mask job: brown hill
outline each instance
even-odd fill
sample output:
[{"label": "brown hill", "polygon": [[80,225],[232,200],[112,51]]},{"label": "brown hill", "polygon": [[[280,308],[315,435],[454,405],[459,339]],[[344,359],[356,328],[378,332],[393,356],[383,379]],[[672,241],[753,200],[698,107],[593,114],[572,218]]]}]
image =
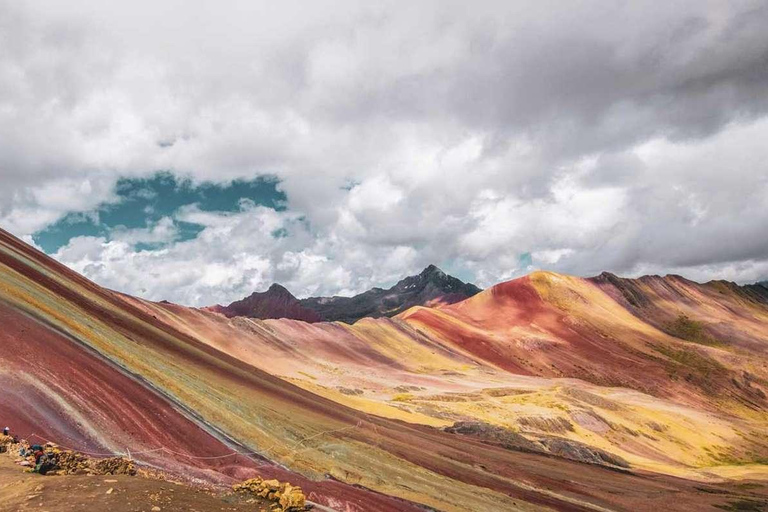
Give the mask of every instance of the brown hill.
[{"label": "brown hill", "polygon": [[230,318],[238,316],[251,318],[268,319],[286,318],[311,322],[321,321],[321,317],[313,310],[305,307],[284,287],[276,283],[264,292],[255,292],[248,297],[225,306],[216,305],[206,309],[220,313]]}]

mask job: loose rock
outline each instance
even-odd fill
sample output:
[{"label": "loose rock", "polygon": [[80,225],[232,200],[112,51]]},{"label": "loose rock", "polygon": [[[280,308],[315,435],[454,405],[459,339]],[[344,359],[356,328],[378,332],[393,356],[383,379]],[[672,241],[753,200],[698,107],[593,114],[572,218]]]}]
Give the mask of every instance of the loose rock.
[{"label": "loose rock", "polygon": [[298,512],[308,510],[305,496],[300,487],[293,486],[289,483],[282,483],[277,480],[264,480],[257,477],[233,486],[233,491],[246,493],[268,499],[274,502],[273,509],[285,512]]}]

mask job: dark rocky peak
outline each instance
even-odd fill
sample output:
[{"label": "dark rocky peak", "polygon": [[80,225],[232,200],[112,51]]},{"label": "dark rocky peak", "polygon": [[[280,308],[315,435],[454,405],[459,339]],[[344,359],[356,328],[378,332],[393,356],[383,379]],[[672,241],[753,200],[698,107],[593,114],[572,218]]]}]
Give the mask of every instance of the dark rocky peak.
[{"label": "dark rocky peak", "polygon": [[440,269],[436,266],[431,264],[429,266],[422,270],[419,274],[406,277],[397,283],[394,288],[398,288],[402,284],[407,284],[411,285],[415,283],[440,282],[446,280],[446,278],[453,279],[452,277],[447,275]]},{"label": "dark rocky peak", "polygon": [[210,309],[230,317],[240,316],[263,319],[286,318],[314,322],[319,321],[320,317],[313,311],[302,306],[300,302],[293,294],[280,284],[274,283],[265,292],[255,292],[242,300],[236,301],[227,306],[219,306]]},{"label": "dark rocky peak", "polygon": [[409,277],[400,282],[410,285],[412,289],[417,281],[423,287],[432,285],[439,290],[450,293],[461,292],[470,296],[482,290],[473,284],[469,283],[465,283],[457,278],[447,274],[435,265],[431,264],[417,276]]},{"label": "dark rocky peak", "polygon": [[437,303],[449,304],[461,301],[478,293],[482,290],[473,284],[463,282],[445,273],[435,265],[429,265],[417,275],[406,277],[389,289],[374,288],[353,297],[334,297],[330,298],[314,297],[300,301],[302,305],[317,312],[324,320],[335,320],[352,323],[363,317],[393,316],[411,307],[421,305],[429,305]]},{"label": "dark rocky peak", "polygon": [[599,275],[592,279],[599,280],[601,280],[611,282],[622,279],[624,278],[621,278],[615,274],[607,271],[602,271]]},{"label": "dark rocky peak", "polygon": [[[290,298],[296,300],[295,296],[287,289],[281,285],[277,283],[273,283],[266,292],[262,292],[262,294],[274,297]],[[259,292],[257,292],[252,295],[255,295]]]},{"label": "dark rocky peak", "polygon": [[425,268],[420,274],[420,276],[431,277],[442,277],[447,275],[440,269],[436,265],[431,264]]}]

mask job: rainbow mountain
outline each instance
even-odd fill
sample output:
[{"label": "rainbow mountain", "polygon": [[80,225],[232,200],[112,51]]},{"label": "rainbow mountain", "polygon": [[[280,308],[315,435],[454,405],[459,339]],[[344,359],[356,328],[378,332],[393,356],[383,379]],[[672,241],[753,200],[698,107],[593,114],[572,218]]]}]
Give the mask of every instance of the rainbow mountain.
[{"label": "rainbow mountain", "polygon": [[458,302],[410,307],[392,317],[363,318],[352,323],[250,318],[133,297],[103,289],[0,229],[0,417],[23,436],[33,436],[92,453],[130,453],[134,460],[206,483],[226,484],[260,474],[302,485],[311,501],[334,510],[363,511],[420,510],[463,511],[516,510],[736,510],[768,504],[768,290],[761,285],[741,286],[726,282],[699,284],[677,276],[625,279],[605,273],[591,280],[541,271],[494,286]]}]

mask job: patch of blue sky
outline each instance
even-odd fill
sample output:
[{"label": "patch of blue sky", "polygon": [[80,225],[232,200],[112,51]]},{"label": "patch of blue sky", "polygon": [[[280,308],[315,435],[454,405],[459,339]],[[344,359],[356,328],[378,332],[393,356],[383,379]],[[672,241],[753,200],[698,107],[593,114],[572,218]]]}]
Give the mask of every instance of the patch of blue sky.
[{"label": "patch of blue sky", "polygon": [[457,278],[465,282],[476,284],[475,281],[476,276],[472,271],[465,266],[461,260],[457,259],[450,259],[435,264],[442,270],[448,274]]},{"label": "patch of blue sky", "polygon": [[533,266],[533,258],[531,252],[524,252],[518,256],[518,264],[521,269],[526,270]]},{"label": "patch of blue sky", "polygon": [[[287,197],[279,188],[279,182],[275,177],[264,176],[251,180],[238,180],[223,184],[210,182],[196,183],[168,172],[161,172],[147,178],[125,178],[118,181],[115,187],[116,201],[102,203],[96,209],[86,212],[72,212],[33,235],[34,242],[48,253],[54,253],[76,236],[108,237],[115,230],[150,228],[163,218],[172,218],[181,207],[195,204],[201,211],[232,212],[238,211],[243,200],[280,211],[285,210]],[[199,225],[173,219],[178,239],[182,241],[195,238],[203,228]],[[136,250],[153,250],[163,245],[156,243],[141,243],[136,246]]]},{"label": "patch of blue sky", "polygon": [[282,227],[273,231],[271,234],[273,238],[285,238],[289,236],[289,232],[286,228]]}]

